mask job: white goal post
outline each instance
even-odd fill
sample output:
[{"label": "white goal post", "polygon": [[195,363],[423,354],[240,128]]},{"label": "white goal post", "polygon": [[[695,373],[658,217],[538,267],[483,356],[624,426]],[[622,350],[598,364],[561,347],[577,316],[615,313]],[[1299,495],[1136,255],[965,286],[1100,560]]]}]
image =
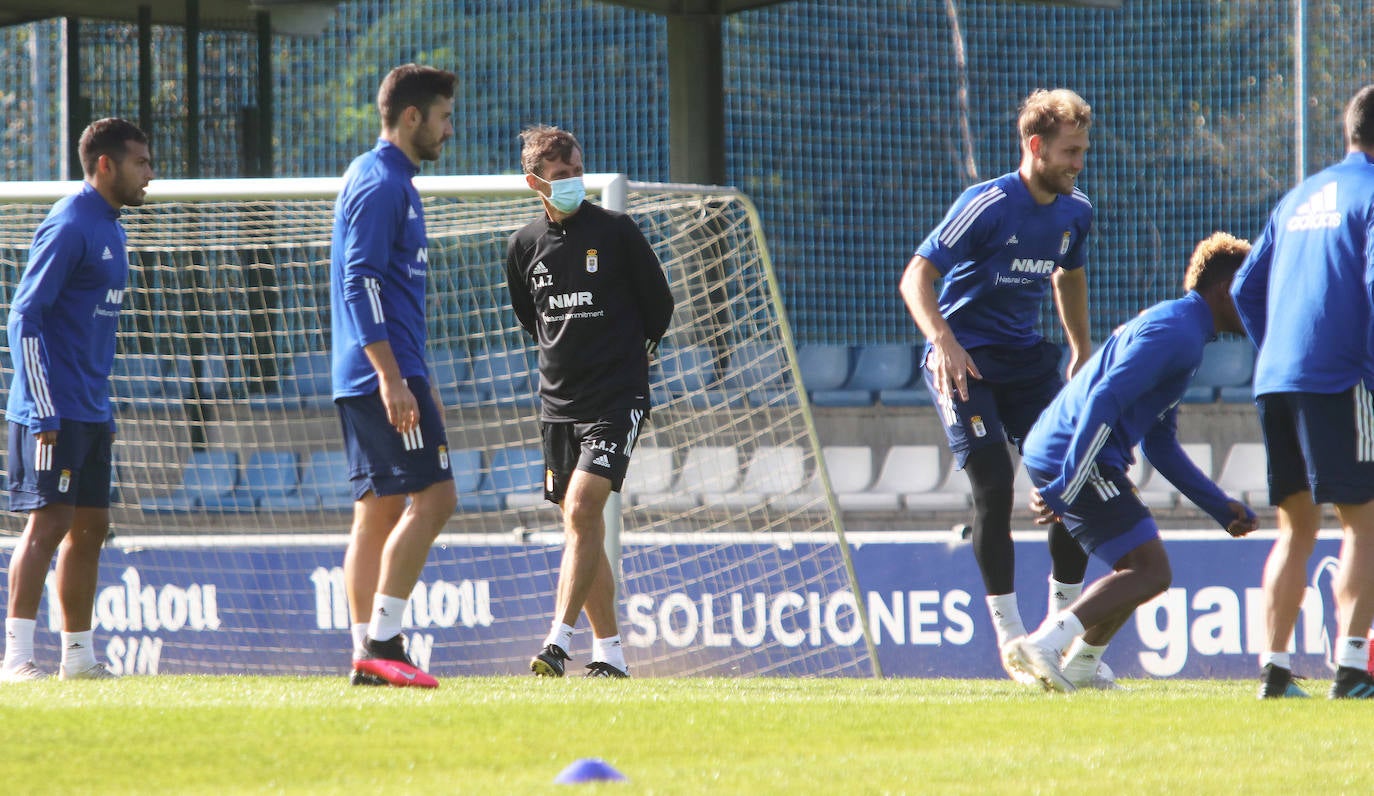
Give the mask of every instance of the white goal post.
[{"label": "white goal post", "polygon": [[[328,264],[333,202],[342,181],[323,179],[154,180],[145,206],[124,210],[131,264],[112,385],[118,426],[112,538],[104,564],[96,627],[125,639],[118,650],[135,668],[156,644],[155,670],[317,673],[345,666],[347,642],[340,569],[352,505],[338,470],[343,448],[328,390]],[[612,560],[622,560],[622,630],[637,674],[881,674],[757,212],[749,199],[733,189],[633,182],[618,174],[586,177],[589,195],[636,218],[663,263],[679,306],[653,369],[654,408],[622,494],[607,509]],[[535,350],[507,304],[503,267],[506,238],[541,212],[521,175],[415,178],[425,204],[430,256],[428,314],[431,376],[442,394],[460,505],[430,557],[406,621],[419,657],[439,674],[520,672],[547,629],[561,543],[558,508],[542,501]],[[76,182],[0,183],[0,297],[7,306],[26,261],[32,234],[53,201],[76,190]],[[0,528],[3,561],[24,518],[9,514]],[[5,387],[13,374],[7,341],[0,349]],[[585,658],[590,633],[579,627],[578,652]]]}]

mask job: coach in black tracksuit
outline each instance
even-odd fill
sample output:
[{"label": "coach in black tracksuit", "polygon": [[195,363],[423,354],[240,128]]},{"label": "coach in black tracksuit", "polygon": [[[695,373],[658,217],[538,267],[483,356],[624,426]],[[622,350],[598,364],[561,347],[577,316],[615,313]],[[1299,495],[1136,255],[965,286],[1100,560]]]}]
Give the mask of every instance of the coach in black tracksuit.
[{"label": "coach in black tracksuit", "polygon": [[595,637],[587,676],[628,677],[628,671],[618,633],[612,569],[604,548],[603,512],[611,491],[620,491],[641,423],[650,413],[648,362],[671,319],[674,302],[658,258],[631,217],[584,202],[582,148],[572,133],[538,125],[523,132],[522,166],[528,186],[540,195],[545,213],[510,237],[505,268],[510,299],[521,325],[538,341],[546,499],[561,505],[566,539],[551,630],[530,668],[537,675],[562,677],[578,615],[585,609]]}]

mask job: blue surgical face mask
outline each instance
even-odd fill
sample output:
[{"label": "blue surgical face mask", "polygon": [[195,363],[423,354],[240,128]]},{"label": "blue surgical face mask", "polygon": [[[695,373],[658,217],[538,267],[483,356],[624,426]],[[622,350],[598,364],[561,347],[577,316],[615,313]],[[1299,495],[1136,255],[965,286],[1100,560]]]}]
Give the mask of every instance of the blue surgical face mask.
[{"label": "blue surgical face mask", "polygon": [[586,193],[582,175],[559,180],[549,181],[535,175],[537,179],[546,183],[550,186],[551,190],[548,200],[553,207],[563,213],[572,213],[577,209],[585,198]]}]

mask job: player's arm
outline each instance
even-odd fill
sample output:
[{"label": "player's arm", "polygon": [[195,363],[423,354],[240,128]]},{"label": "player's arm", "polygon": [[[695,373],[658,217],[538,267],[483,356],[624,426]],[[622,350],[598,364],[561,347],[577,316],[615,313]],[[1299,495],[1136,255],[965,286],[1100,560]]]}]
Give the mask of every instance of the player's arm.
[{"label": "player's arm", "polygon": [[931,346],[931,351],[925,364],[942,396],[949,401],[956,392],[960,400],[968,400],[967,377],[981,378],[981,374],[967,352],[958,342],[952,330],[940,311],[935,284],[942,276],[934,262],[917,253],[908,263],[899,283],[899,291],[914,321]]},{"label": "player's arm", "polygon": [[643,319],[646,350],[652,358],[660,341],[669,327],[675,306],[675,301],[660,261],[642,232],[632,218],[625,216],[623,222],[626,226],[622,239],[626,248],[633,287]]},{"label": "player's arm", "polygon": [[1177,438],[1177,406],[1168,411],[1149,431],[1142,440],[1142,452],[1151,465],[1189,500],[1202,509],[1233,536],[1242,536],[1258,528],[1256,514],[1240,501],[1230,498],[1204,473],[1200,470],[1183,449]]},{"label": "player's arm", "polygon": [[1072,378],[1092,354],[1092,347],[1088,307],[1088,293],[1085,269],[1081,267],[1072,269],[1056,269],[1051,279],[1057,309],[1070,351],[1070,358],[1065,378]]},{"label": "player's arm", "polygon": [[506,284],[509,298],[518,321],[528,334],[537,340],[536,309],[535,303],[524,278],[524,269],[529,256],[520,243],[517,236],[513,235],[508,241],[505,265]]},{"label": "player's arm", "polygon": [[35,433],[45,445],[55,443],[60,422],[48,377],[49,361],[47,350],[47,335],[62,331],[45,329],[44,316],[57,300],[68,279],[85,254],[85,237],[66,224],[42,225],[35,235],[25,275],[11,303],[10,338],[14,355],[23,357],[27,390],[32,399],[38,426]]},{"label": "player's arm", "polygon": [[418,424],[418,404],[404,380],[390,344],[382,298],[385,268],[389,263],[397,233],[403,227],[407,205],[404,192],[395,186],[382,183],[365,187],[349,198],[345,208],[346,228],[343,240],[345,250],[343,272],[344,308],[357,340],[378,376],[380,397],[387,411],[389,422],[403,435]]},{"label": "player's arm", "polygon": [[1230,291],[1240,318],[1247,334],[1256,347],[1262,344],[1266,330],[1269,277],[1272,265],[1274,220],[1272,216],[1258,239],[1253,244],[1249,253],[1233,279]]}]

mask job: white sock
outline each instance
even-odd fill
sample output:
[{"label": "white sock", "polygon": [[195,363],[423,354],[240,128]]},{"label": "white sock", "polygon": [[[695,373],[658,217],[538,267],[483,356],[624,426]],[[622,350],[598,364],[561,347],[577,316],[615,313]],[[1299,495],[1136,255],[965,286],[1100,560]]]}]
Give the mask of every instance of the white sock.
[{"label": "white sock", "polygon": [[1336,639],[1334,651],[1337,665],[1365,670],[1369,663],[1369,641],[1367,637],[1361,636],[1341,636]]},{"label": "white sock", "polygon": [[1026,631],[1019,613],[1019,609],[1015,592],[1002,595],[987,595],[986,600],[987,606],[995,628],[999,648],[1006,644],[1009,640],[1024,635]]},{"label": "white sock", "polygon": [[1291,670],[1290,653],[1286,652],[1263,652],[1259,657],[1259,663],[1261,668],[1267,665],[1271,664],[1276,667]]},{"label": "white sock", "polygon": [[401,632],[403,615],[408,602],[407,598],[399,597],[394,597],[378,593],[374,596],[372,617],[368,627],[367,635],[375,641],[385,641],[394,638]]},{"label": "white sock", "polygon": [[6,638],[3,668],[13,670],[24,664],[33,660],[34,652],[34,636],[36,625],[36,620],[30,619],[6,618],[5,623]]},{"label": "white sock", "polygon": [[368,634],[369,627],[369,623],[365,622],[351,624],[351,633],[353,644],[352,653],[354,658],[359,658],[364,651],[365,640]]},{"label": "white sock", "polygon": [[1030,641],[1042,647],[1053,650],[1061,650],[1075,638],[1083,633],[1085,629],[1080,620],[1070,611],[1064,610],[1048,617],[1036,631],[1029,636]]},{"label": "white sock", "polygon": [[1048,581],[1049,587],[1049,595],[1047,615],[1053,615],[1065,609],[1081,595],[1083,588],[1083,583],[1060,583],[1051,576]]},{"label": "white sock", "polygon": [[1090,680],[1095,674],[1107,647],[1105,644],[1100,646],[1088,644],[1079,636],[1071,642],[1063,662],[1062,669],[1064,676],[1075,684],[1084,683]]},{"label": "white sock", "polygon": [[592,661],[601,661],[616,667],[622,671],[628,671],[628,667],[626,662],[620,637],[617,635],[603,639],[594,638],[592,648]]},{"label": "white sock", "polygon": [[93,668],[97,663],[93,646],[93,630],[69,633],[61,632],[62,658],[61,667],[68,672],[80,672]]},{"label": "white sock", "polygon": [[558,646],[566,652],[570,652],[574,632],[574,628],[555,619],[549,634],[546,638],[544,643],[546,646],[552,644]]}]

